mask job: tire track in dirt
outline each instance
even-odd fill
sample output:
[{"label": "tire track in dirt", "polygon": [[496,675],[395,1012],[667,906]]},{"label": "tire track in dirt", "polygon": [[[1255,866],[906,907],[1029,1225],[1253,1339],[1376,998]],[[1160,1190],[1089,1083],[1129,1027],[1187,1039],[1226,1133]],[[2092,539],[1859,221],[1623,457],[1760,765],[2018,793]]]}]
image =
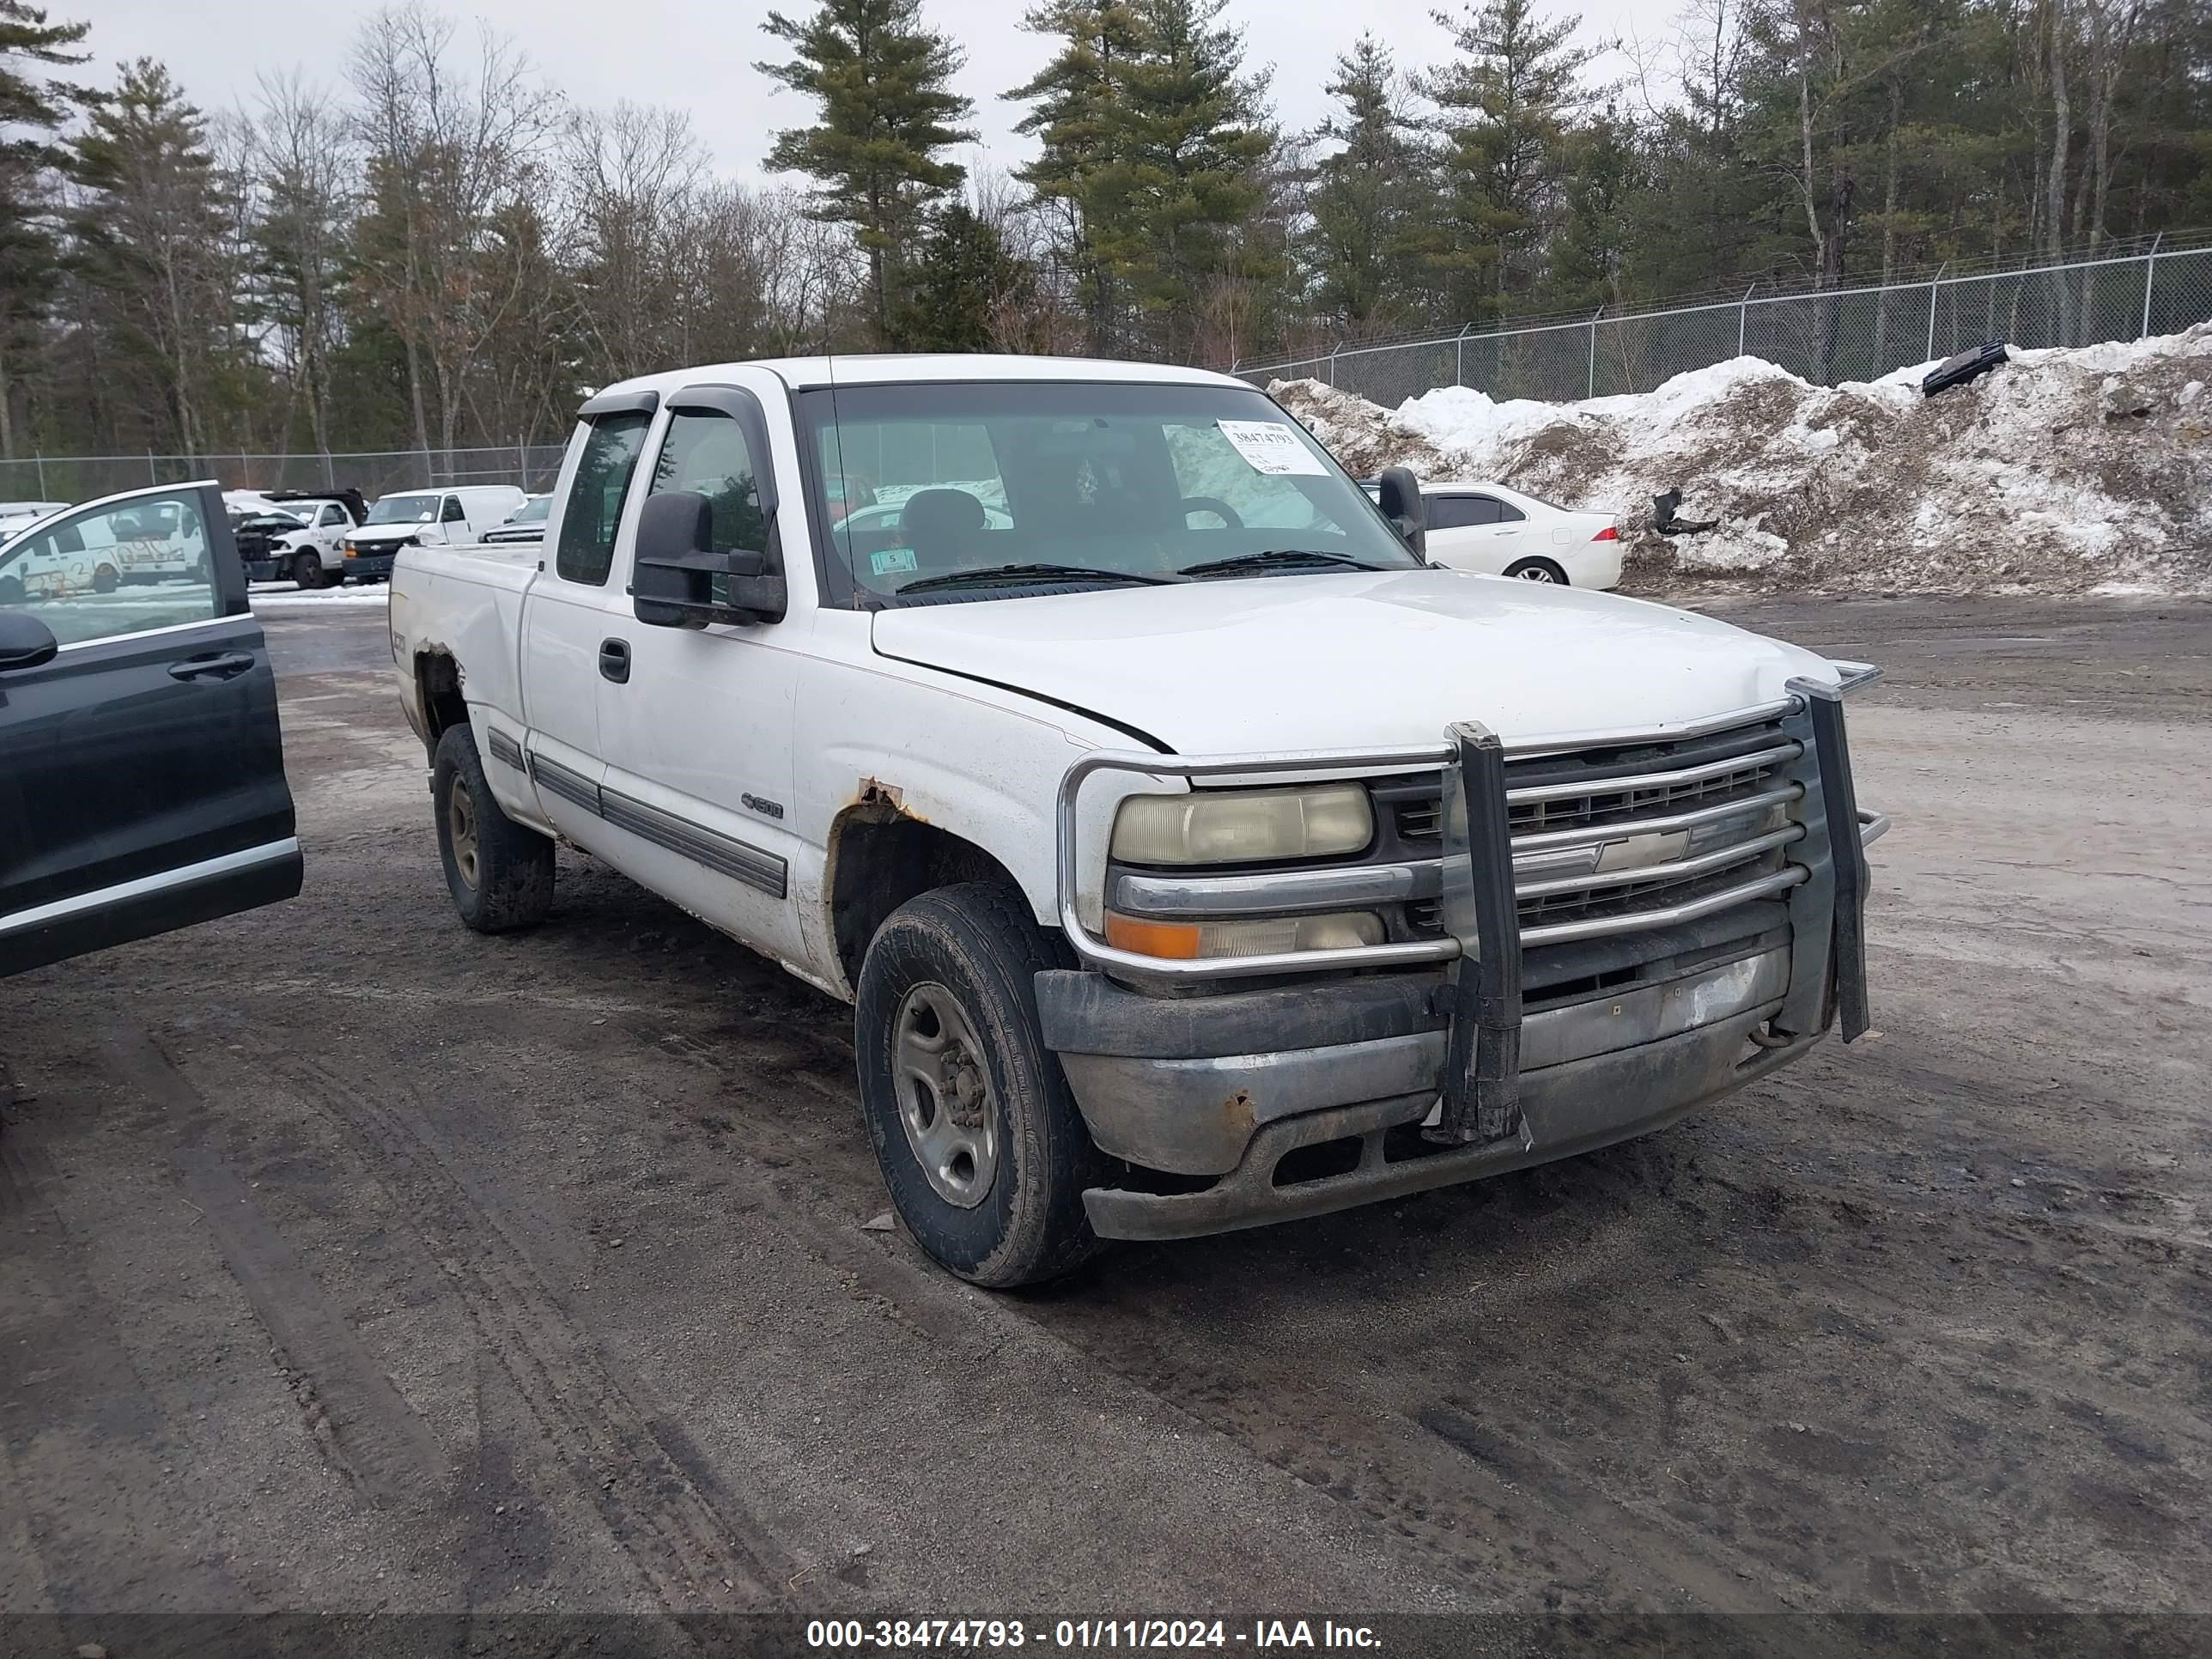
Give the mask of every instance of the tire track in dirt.
[{"label": "tire track in dirt", "polygon": [[253,1201],[246,1182],[204,1137],[215,1114],[167,1054],[144,1032],[123,1029],[106,1034],[98,1046],[101,1066],[161,1110],[174,1138],[171,1154],[182,1186],[218,1244],[225,1265],[295,1375],[294,1390],[310,1431],[329,1461],[374,1503],[387,1508],[437,1502],[450,1482],[453,1468],[426,1423],[413,1411],[339,1309]]},{"label": "tire track in dirt", "polygon": [[264,1044],[255,1044],[258,1062],[363,1141],[376,1156],[376,1171],[403,1194],[405,1221],[456,1296],[484,1352],[495,1358],[549,1449],[662,1606],[672,1611],[757,1611],[777,1605],[792,1571],[773,1537],[726,1491],[712,1497],[664,1441],[667,1427],[640,1407],[568,1317],[524,1252],[469,1191],[456,1159],[425,1126],[422,1113],[385,1103],[321,1062]]},{"label": "tire track in dirt", "polygon": [[[1054,1316],[1050,1302],[977,1295],[945,1275],[901,1235],[884,1236],[882,1246],[854,1237],[849,1224],[823,1222],[812,1195],[784,1188],[785,1213],[819,1260],[847,1270],[919,1329],[974,1341],[979,1322],[1060,1348],[1133,1388],[1200,1433],[1218,1434],[1421,1551],[1447,1580],[1487,1583],[1540,1565],[1574,1601],[1596,1607],[1629,1589],[1647,1598],[1745,1613],[1780,1611],[1790,1604],[1754,1583],[1749,1558],[1711,1551],[1708,1541],[1631,1507],[1492,1424],[1475,1431],[1462,1402],[1445,1401],[1402,1418],[1386,1407],[1363,1410],[1275,1375],[1261,1401],[1242,1378],[1194,1371],[1150,1341],[1139,1352]],[[860,1138],[851,1087],[820,1075],[833,1047],[809,1034],[746,1022],[703,1033],[632,1027],[632,1036],[650,1048],[701,1066],[732,1085],[750,1106],[773,1115],[777,1154],[816,1168],[840,1158],[874,1166]],[[837,1121],[781,1108],[731,1065],[735,1047],[750,1071],[806,1087],[853,1111]]]}]

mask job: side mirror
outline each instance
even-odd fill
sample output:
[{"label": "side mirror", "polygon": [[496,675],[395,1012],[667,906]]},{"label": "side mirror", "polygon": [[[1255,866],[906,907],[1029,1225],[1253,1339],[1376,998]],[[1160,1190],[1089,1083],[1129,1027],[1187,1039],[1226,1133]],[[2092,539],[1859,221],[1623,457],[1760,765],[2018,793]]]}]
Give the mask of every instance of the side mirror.
[{"label": "side mirror", "polygon": [[53,659],[59,647],[55,635],[38,617],[21,611],[0,609],[0,672],[36,667]]},{"label": "side mirror", "polygon": [[1418,479],[1410,469],[1401,465],[1385,468],[1378,477],[1377,504],[1401,539],[1415,553],[1425,557],[1426,519],[1425,504]]},{"label": "side mirror", "polygon": [[700,627],[710,623],[757,623],[781,620],[787,609],[787,591],[775,553],[774,523],[767,525],[767,548],[713,552],[713,507],[708,496],[679,489],[652,496],[643,505],[637,533],[630,589],[638,621],[656,626]]}]

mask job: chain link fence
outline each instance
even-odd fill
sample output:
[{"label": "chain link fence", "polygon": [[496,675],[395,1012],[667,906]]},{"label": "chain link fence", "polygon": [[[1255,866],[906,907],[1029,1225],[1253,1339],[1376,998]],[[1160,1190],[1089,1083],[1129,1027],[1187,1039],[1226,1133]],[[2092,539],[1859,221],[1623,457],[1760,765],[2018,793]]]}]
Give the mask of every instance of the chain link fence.
[{"label": "chain link fence", "polygon": [[556,443],[446,450],[291,454],[216,454],[195,457],[157,454],[27,458],[0,462],[0,501],[76,502],[149,485],[216,478],[225,489],[311,490],[356,488],[370,501],[393,491],[473,484],[514,484],[532,494],[550,489],[567,446]]},{"label": "chain link fence", "polygon": [[1232,371],[1262,386],[1274,380],[1316,378],[1388,407],[1444,386],[1471,386],[1495,399],[1528,398],[1558,402],[1650,390],[1671,376],[1747,354],[1768,360],[1817,385],[1869,380],[1992,340],[2031,348],[2136,338],[2177,331],[2212,317],[2212,246],[2154,246],[2143,252],[2033,268],[1936,276],[1909,284],[1761,296],[1753,288],[1738,300],[1618,314],[1361,347],[1258,366],[1235,365]]}]

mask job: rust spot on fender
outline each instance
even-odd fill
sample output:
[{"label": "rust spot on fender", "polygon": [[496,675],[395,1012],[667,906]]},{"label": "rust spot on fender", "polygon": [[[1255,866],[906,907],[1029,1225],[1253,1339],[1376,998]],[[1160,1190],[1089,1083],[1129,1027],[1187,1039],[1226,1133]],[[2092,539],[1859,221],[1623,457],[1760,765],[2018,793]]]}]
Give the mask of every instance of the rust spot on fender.
[{"label": "rust spot on fender", "polygon": [[865,809],[872,809],[871,817],[873,821],[881,822],[891,817],[903,818],[916,823],[927,823],[928,819],[906,806],[902,788],[872,777],[862,778],[854,805]]},{"label": "rust spot on fender", "polygon": [[1255,1115],[1249,1091],[1239,1090],[1224,1102],[1224,1125],[1229,1131],[1240,1137],[1249,1135],[1255,1127]]}]

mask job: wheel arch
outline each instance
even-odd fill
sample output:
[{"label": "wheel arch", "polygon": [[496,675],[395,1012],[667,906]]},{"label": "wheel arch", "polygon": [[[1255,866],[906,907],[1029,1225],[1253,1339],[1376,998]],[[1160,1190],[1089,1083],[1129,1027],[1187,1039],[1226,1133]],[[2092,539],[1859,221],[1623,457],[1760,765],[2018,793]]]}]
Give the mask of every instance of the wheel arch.
[{"label": "wheel arch", "polygon": [[884,921],[904,903],[935,889],[974,881],[1000,882],[1019,892],[1021,885],[1008,864],[976,840],[910,814],[891,791],[868,791],[838,813],[829,831],[823,885],[827,931],[847,988],[855,988],[868,945]]},{"label": "wheel arch", "polygon": [[434,759],[441,735],[454,726],[469,724],[470,716],[463,690],[463,678],[458,659],[444,649],[434,648],[418,652],[414,659],[416,689],[422,721],[421,729],[427,753]]}]

